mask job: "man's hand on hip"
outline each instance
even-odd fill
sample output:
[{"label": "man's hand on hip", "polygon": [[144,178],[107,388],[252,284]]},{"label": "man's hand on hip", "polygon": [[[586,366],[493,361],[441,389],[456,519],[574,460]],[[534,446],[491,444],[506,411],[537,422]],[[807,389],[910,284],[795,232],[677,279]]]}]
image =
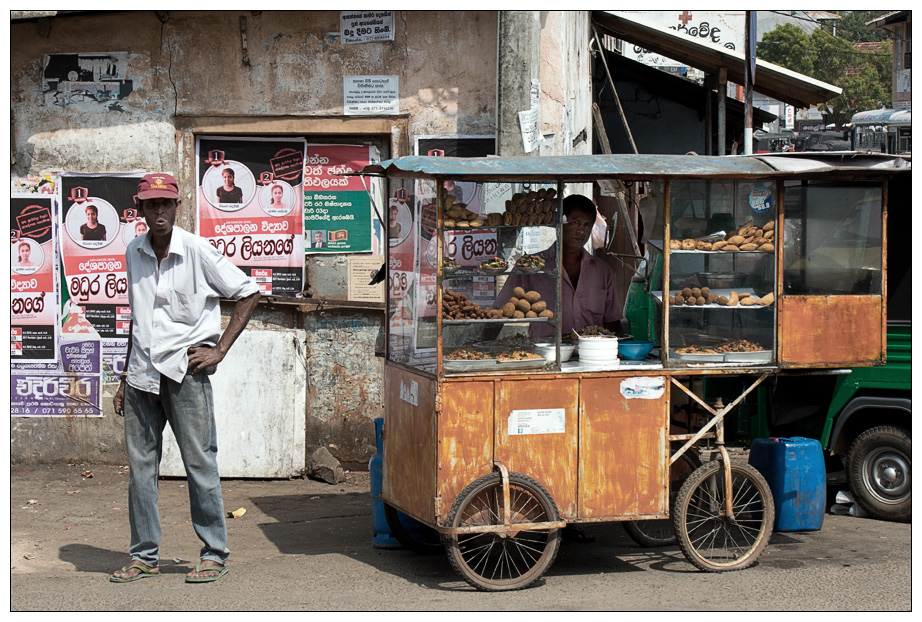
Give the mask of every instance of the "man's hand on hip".
[{"label": "man's hand on hip", "polygon": [[221,351],[214,347],[206,346],[200,346],[188,349],[188,361],[187,372],[191,374],[196,374],[217,366],[223,360],[224,355]]}]

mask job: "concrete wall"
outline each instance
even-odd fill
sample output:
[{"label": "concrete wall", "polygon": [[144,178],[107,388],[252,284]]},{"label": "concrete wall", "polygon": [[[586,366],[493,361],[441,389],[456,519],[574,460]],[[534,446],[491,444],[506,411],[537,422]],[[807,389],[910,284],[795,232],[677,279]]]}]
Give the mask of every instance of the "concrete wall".
[{"label": "concrete wall", "polygon": [[[498,11],[396,11],[395,41],[342,45],[338,11],[144,11],[65,13],[45,20],[11,20],[12,175],[20,176],[48,172],[172,171],[177,175],[183,200],[177,224],[194,231],[194,152],[196,135],[249,135],[304,136],[314,141],[376,143],[386,158],[409,153],[416,135],[486,135],[496,133]],[[383,313],[378,310],[262,304],[248,330],[304,327],[309,359],[307,396],[307,452],[323,444],[352,468],[365,464],[374,449],[373,418],[383,415],[381,389],[383,363],[373,355],[382,335]],[[587,129],[586,153],[592,141],[589,108],[575,115],[572,102],[582,105],[591,97],[584,34],[589,24],[586,11],[562,14],[541,13],[542,131],[554,137],[546,147],[557,153],[573,152],[572,137]],[[125,462],[121,420],[111,410],[112,384],[103,399],[104,417],[78,420],[14,419],[11,425],[11,458],[16,463],[79,461],[121,464]],[[128,52],[132,93],[114,105],[53,105],[42,91],[43,58],[48,53]],[[343,117],[343,75],[399,75],[400,116]],[[305,262],[309,280],[313,274],[322,291],[312,295],[345,302],[346,293],[336,270],[345,271],[344,257],[326,256]]]}]

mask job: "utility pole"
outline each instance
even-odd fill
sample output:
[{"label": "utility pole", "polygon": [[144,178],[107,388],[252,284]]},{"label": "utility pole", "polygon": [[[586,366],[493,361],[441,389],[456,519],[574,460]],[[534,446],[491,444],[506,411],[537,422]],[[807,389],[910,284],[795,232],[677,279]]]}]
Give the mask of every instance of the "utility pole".
[{"label": "utility pole", "polygon": [[753,117],[752,92],[755,74],[756,56],[755,50],[756,30],[755,24],[756,12],[752,11],[746,11],[745,24],[746,51],[745,68],[745,82],[744,86],[745,96],[744,121],[744,154],[749,155],[753,154]]},{"label": "utility pole", "polygon": [[540,150],[536,149],[528,155],[524,149],[518,112],[530,110],[530,96],[533,80],[539,79],[540,53],[540,30],[539,11],[498,11],[498,35],[496,125],[496,144],[497,156],[513,156],[538,155]]}]

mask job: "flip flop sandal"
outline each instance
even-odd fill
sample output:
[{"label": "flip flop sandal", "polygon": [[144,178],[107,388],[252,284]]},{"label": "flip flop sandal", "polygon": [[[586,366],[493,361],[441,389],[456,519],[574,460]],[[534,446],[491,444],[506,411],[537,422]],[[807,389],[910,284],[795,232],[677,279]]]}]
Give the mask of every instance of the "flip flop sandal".
[{"label": "flip flop sandal", "polygon": [[114,574],[109,577],[110,582],[121,583],[131,582],[142,579],[153,577],[158,577],[162,574],[159,571],[155,572],[151,572],[151,569],[139,564],[133,564],[133,565],[121,568],[121,572],[127,572],[132,569],[139,569],[139,574],[126,578],[116,577]]},{"label": "flip flop sandal", "polygon": [[[184,581],[187,583],[207,583],[216,581],[225,575],[229,570],[226,566],[222,566],[219,573],[213,576],[197,577],[191,577],[187,576]],[[201,563],[198,563],[195,568],[196,573],[207,571],[214,569],[219,568],[215,566],[210,566],[205,568],[201,568]]]}]

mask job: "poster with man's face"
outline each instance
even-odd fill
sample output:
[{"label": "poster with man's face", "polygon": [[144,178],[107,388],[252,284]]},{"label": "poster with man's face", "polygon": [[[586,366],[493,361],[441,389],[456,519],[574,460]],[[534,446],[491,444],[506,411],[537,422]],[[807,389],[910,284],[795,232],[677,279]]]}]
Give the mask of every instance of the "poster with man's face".
[{"label": "poster with man's face", "polygon": [[197,233],[207,239],[235,265],[239,267],[254,280],[264,295],[293,296],[300,294],[303,286],[305,237],[302,219],[305,140],[301,139],[278,138],[202,137],[197,140]]}]

